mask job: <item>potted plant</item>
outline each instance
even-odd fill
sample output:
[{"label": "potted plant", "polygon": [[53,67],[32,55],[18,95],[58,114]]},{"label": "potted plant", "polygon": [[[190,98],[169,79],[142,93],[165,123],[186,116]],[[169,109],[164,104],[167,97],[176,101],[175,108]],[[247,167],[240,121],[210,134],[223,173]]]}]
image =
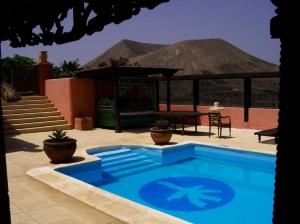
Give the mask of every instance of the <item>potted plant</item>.
[{"label": "potted plant", "polygon": [[169,126],[169,121],[167,120],[161,119],[156,121],[156,127],[154,127],[150,128],[150,132],[152,140],[156,143],[154,144],[161,145],[168,144],[172,136],[172,130]]},{"label": "potted plant", "polygon": [[111,108],[113,105],[113,101],[108,98],[102,98],[98,100],[97,103],[99,107],[106,107]]},{"label": "potted plant", "polygon": [[77,144],[76,145],[77,140],[72,138],[70,138],[66,135],[66,131],[60,130],[54,130],[50,136],[49,134],[49,139],[47,139],[43,141],[44,145],[44,150],[49,159],[54,162],[58,162],[65,161],[71,159],[76,150]]}]

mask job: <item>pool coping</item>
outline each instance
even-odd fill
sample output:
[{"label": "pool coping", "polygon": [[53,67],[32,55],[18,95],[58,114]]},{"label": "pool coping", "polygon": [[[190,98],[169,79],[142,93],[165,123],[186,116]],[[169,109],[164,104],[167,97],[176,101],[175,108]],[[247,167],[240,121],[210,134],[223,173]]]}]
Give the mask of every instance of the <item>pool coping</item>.
[{"label": "pool coping", "polygon": [[[74,165],[74,164],[59,164],[55,166],[46,166],[32,169],[26,172],[26,174],[39,181],[84,203],[96,209],[120,220],[130,224],[145,223],[182,224],[191,223],[181,219],[129,200],[81,181],[56,171],[54,170],[59,167],[66,167]],[[270,155],[274,155],[274,153],[262,152],[255,150],[248,150],[226,146],[222,146],[213,144],[202,143],[194,141],[184,141],[175,145],[162,146],[144,145],[142,146],[163,149],[163,150],[184,144],[196,144],[213,146],[233,150]],[[98,160],[100,159],[87,154],[87,150],[86,148],[85,153],[86,160],[82,162],[76,163],[76,164],[80,164]]]}]

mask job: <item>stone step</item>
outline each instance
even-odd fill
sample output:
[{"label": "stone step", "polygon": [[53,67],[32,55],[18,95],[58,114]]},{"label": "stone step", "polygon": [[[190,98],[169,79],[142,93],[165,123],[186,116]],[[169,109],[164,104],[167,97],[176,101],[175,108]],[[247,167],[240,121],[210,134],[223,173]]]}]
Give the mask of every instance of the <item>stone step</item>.
[{"label": "stone step", "polygon": [[67,130],[71,128],[71,125],[67,124],[67,121],[65,121],[59,111],[55,108],[51,102],[46,96],[32,95],[25,95],[27,96],[22,96],[20,101],[16,102],[4,102],[2,107],[4,126],[4,133],[8,135],[15,135],[23,133],[29,133],[38,132],[51,131],[59,129]]},{"label": "stone step", "polygon": [[32,96],[36,94],[32,91],[18,91],[18,93],[22,96]]},{"label": "stone step", "polygon": [[32,100],[31,99],[27,100],[22,100],[15,102],[3,102],[3,106],[12,105],[17,105],[32,104],[41,104],[50,103],[52,102],[48,99],[38,99],[34,100],[36,99]]},{"label": "stone step", "polygon": [[10,120],[3,119],[4,123],[4,125],[9,124],[7,123],[12,124],[20,124],[24,123],[39,122],[48,121],[63,120],[63,116],[61,115],[57,116],[53,116],[39,117],[19,118],[21,119],[8,119]]},{"label": "stone step", "polygon": [[14,110],[23,109],[38,108],[42,108],[53,107],[53,104],[51,103],[44,103],[42,104],[26,104],[10,105],[6,105],[2,106],[2,110]]},{"label": "stone step", "polygon": [[39,100],[48,99],[47,96],[37,95],[30,95],[26,96],[22,96],[21,99],[22,100]]},{"label": "stone step", "polygon": [[30,118],[39,117],[57,116],[61,115],[59,111],[50,111],[52,112],[47,112],[31,113],[17,114],[13,114],[3,115],[3,118],[7,120],[14,119]]},{"label": "stone step", "polygon": [[15,135],[23,133],[29,133],[40,132],[44,132],[58,130],[69,130],[71,127],[72,126],[68,124],[65,124],[61,125],[56,125],[50,126],[38,127],[28,128],[20,129],[10,130],[6,130],[4,131],[6,135]]},{"label": "stone step", "polygon": [[4,127],[5,130],[21,129],[37,127],[51,126],[56,125],[61,125],[66,124],[68,123],[64,120],[56,120],[54,121],[33,122],[29,123],[15,124],[6,124]]},{"label": "stone step", "polygon": [[58,110],[54,107],[50,107],[48,108],[42,108],[26,109],[10,110],[2,110],[4,116],[5,115],[22,114],[31,113],[48,112],[56,111]]}]

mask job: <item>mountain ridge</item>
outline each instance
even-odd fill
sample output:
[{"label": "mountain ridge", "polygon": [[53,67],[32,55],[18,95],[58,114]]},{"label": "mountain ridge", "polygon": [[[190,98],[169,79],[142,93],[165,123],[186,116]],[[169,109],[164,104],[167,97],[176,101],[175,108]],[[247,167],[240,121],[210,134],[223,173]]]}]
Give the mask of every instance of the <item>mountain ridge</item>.
[{"label": "mountain ridge", "polygon": [[[185,68],[179,71],[174,75],[213,74],[248,73],[275,72],[279,72],[279,66],[263,60],[252,55],[238,48],[232,44],[224,40],[217,38],[212,39],[195,40],[185,40],[170,44],[158,44],[144,43],[125,39],[119,42],[83,66],[86,68],[94,68],[98,66],[110,66],[109,58],[117,58],[121,56],[128,58],[130,63],[137,63],[142,67],[152,67]],[[206,105],[210,105],[215,101],[219,101],[222,105],[237,106],[243,105],[243,80],[235,79],[211,79],[209,80],[201,80],[199,93],[201,104]],[[270,79],[253,79],[252,88],[253,106],[268,107],[277,107],[278,101],[279,80],[275,78]],[[171,97],[173,103],[182,104],[192,104],[192,83],[190,79],[184,81],[171,81]],[[161,81],[159,85],[160,98],[161,102],[165,102],[166,98],[166,85]]]},{"label": "mountain ridge", "polygon": [[184,68],[175,75],[205,74],[240,73],[270,72],[279,71],[279,66],[256,57],[242,50],[230,43],[220,38],[215,38],[213,39],[200,39],[184,40],[171,44],[158,44],[138,42],[136,41],[124,39],[113,46],[84,65],[83,68],[94,68],[98,66],[109,65],[109,58],[117,58],[120,56],[128,58],[130,62],[134,63],[137,62],[140,66],[151,67],[157,67]]},{"label": "mountain ridge", "polygon": [[84,68],[93,68],[101,66],[109,65],[109,59],[112,58],[117,58],[122,57],[129,58],[133,57],[153,51],[165,45],[157,44],[144,43],[126,39],[122,40],[111,47],[82,66]]}]

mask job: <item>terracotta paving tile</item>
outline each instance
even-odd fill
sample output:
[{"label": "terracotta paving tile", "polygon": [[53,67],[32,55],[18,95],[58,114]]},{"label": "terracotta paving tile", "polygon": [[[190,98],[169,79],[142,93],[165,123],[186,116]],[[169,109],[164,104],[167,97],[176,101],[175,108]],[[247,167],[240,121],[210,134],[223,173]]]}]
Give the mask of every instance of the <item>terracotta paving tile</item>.
[{"label": "terracotta paving tile", "polygon": [[24,211],[29,211],[37,209],[46,208],[51,207],[57,205],[57,204],[43,196],[37,193],[29,191],[24,189],[24,191],[20,192],[14,192],[10,194],[10,197],[13,203],[17,206]]},{"label": "terracotta paving tile", "polygon": [[35,221],[32,217],[25,213],[19,213],[17,214],[13,214],[11,218],[12,224],[39,224],[39,222]]},{"label": "terracotta paving tile", "polygon": [[68,220],[67,224],[68,223],[73,223],[73,221],[78,223],[82,220],[79,220],[75,218],[73,218],[71,214],[61,207],[54,206],[54,207],[43,208],[29,211],[28,214],[40,223],[42,224],[51,223],[64,223],[61,221],[65,221]]},{"label": "terracotta paving tile", "polygon": [[24,212],[24,211],[17,206],[12,203],[10,203],[10,208],[11,214],[25,213]]}]

